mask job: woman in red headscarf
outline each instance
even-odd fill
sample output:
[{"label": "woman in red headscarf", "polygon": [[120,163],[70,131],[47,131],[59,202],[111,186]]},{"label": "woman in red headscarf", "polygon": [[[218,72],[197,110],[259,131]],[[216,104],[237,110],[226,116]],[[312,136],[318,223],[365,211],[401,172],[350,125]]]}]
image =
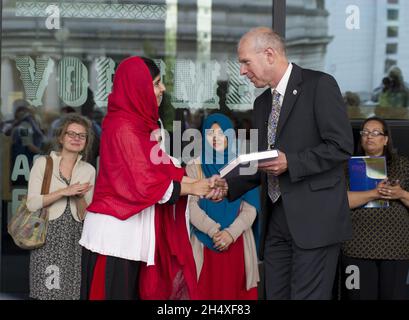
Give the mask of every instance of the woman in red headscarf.
[{"label": "woman in red headscarf", "polygon": [[80,243],[83,247],[83,274],[81,295],[83,299],[194,299],[196,295],[195,267],[185,219],[186,197],[179,197],[188,194],[203,196],[212,193],[209,180],[194,180],[185,176],[185,170],[173,164],[171,158],[159,148],[159,143],[155,138],[159,117],[158,110],[165,88],[161,82],[159,69],[151,59],[132,57],[121,62],[116,71],[112,91],[108,100],[108,111],[102,126],[99,173],[96,182],[93,200],[88,208]]}]

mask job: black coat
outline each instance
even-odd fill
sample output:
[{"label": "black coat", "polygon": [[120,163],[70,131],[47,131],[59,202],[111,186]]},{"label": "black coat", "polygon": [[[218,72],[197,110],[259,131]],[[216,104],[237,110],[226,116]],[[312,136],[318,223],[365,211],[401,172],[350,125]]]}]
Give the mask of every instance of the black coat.
[{"label": "black coat", "polygon": [[[294,64],[283,101],[277,129],[275,148],[285,153],[288,161],[288,170],[279,177],[279,181],[283,204],[290,232],[296,245],[304,249],[318,248],[341,242],[350,238],[352,234],[351,224],[343,166],[344,162],[349,159],[353,152],[353,139],[352,130],[341,93],[335,79],[330,75],[320,72],[304,69]],[[235,177],[228,180],[229,188],[229,199],[235,199],[248,190],[261,184],[262,209],[261,224],[261,258],[263,257],[265,236],[268,218],[271,214],[272,205],[267,192],[267,175],[259,171],[256,175]],[[254,101],[253,128],[258,129],[258,151],[267,150],[267,122],[271,111],[272,101],[271,89],[268,89]]]}]

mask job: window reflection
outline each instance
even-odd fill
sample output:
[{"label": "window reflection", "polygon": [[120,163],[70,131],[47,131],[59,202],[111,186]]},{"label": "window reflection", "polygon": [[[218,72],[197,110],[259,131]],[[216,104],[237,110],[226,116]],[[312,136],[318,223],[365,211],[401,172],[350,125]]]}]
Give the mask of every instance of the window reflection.
[{"label": "window reflection", "polygon": [[351,119],[361,119],[375,115],[388,119],[409,119],[409,88],[408,82],[409,72],[408,48],[402,45],[408,41],[408,35],[400,32],[408,27],[409,21],[401,18],[409,14],[409,5],[404,1],[376,1],[364,0],[356,1],[352,4],[348,0],[333,1],[329,0],[317,1],[317,10],[312,9],[311,1],[287,0],[287,27],[286,34],[289,47],[288,51],[291,60],[303,66],[329,73],[336,78],[348,107],[348,112]]},{"label": "window reflection", "polygon": [[[160,107],[160,115],[166,129],[172,132],[175,120],[180,121],[182,131],[191,128],[200,128],[203,117],[214,111],[224,112],[232,118],[238,128],[249,127],[250,111],[254,100],[261,91],[255,89],[245,78],[240,77],[236,54],[237,43],[242,34],[250,28],[260,25],[272,26],[272,0],[255,0],[250,3],[243,0],[203,0],[113,1],[91,0],[44,1],[4,0],[2,16],[1,68],[0,149],[2,169],[2,206],[3,228],[26,192],[29,170],[36,156],[47,153],[51,149],[55,130],[62,114],[71,113],[82,114],[90,119],[96,138],[91,153],[90,162],[98,167],[99,137],[115,70],[120,61],[131,55],[139,55],[153,58],[160,68],[167,91]],[[25,254],[13,245],[5,230],[2,231],[2,279],[6,279],[2,285],[3,291],[25,293],[28,289]],[[15,261],[13,253],[22,261],[14,272],[18,273],[20,282],[10,275]]]}]

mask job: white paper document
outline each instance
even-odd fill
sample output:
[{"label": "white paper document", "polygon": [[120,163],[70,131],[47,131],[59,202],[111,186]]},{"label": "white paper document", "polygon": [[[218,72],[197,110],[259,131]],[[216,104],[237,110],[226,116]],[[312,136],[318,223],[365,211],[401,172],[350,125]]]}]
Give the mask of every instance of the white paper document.
[{"label": "white paper document", "polygon": [[278,150],[269,150],[267,151],[258,152],[252,153],[239,155],[239,156],[231,161],[225,166],[220,170],[220,174],[221,178],[229,178],[234,176],[243,175],[248,175],[255,174],[257,170],[257,164],[273,160],[273,159],[278,157]]}]

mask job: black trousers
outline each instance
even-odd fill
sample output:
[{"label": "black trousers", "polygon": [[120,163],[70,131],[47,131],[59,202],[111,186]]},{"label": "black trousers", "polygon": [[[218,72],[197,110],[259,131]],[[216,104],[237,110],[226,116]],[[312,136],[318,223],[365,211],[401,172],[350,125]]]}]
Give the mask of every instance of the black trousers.
[{"label": "black trousers", "polygon": [[[409,260],[375,260],[354,258],[342,255],[341,259],[342,291],[342,297],[348,300],[409,300]],[[356,277],[353,279],[348,279],[348,277]],[[350,270],[346,273],[349,266]],[[358,289],[356,286],[358,280]]]},{"label": "black trousers", "polygon": [[265,243],[264,260],[265,284],[265,296],[267,300],[328,300],[332,298],[332,292],[334,281],[340,250],[340,244],[314,249],[304,249],[297,246],[294,242],[290,233],[281,199],[281,197],[273,206],[271,215],[269,219]]},{"label": "black trousers", "polygon": [[[128,260],[110,256],[106,256],[105,277],[105,300],[139,300],[138,287],[140,264],[143,262]],[[95,266],[99,255],[84,248],[83,247],[82,256],[82,271],[81,294],[81,300],[88,300],[94,273]]]}]

